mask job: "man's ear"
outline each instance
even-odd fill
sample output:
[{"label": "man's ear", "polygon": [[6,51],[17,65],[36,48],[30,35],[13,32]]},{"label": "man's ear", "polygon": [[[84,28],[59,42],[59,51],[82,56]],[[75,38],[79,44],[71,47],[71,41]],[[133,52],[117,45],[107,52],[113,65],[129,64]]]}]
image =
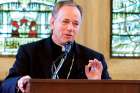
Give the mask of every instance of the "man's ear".
[{"label": "man's ear", "polygon": [[50,20],[50,25],[52,31],[54,28],[54,22],[55,18],[52,16]]}]

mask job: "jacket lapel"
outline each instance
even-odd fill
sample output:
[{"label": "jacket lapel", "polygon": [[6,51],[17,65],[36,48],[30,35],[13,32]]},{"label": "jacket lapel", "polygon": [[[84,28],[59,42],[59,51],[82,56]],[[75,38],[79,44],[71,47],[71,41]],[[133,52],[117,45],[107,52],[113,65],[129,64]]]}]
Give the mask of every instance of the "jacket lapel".
[{"label": "jacket lapel", "polygon": [[43,49],[42,53],[43,51],[43,56],[41,57],[42,67],[44,68],[42,68],[44,72],[43,72],[46,78],[51,78],[52,72],[51,71],[53,59],[52,61],[52,51],[50,38],[48,38],[44,41],[46,42],[42,42],[45,43],[42,45],[44,46]]}]

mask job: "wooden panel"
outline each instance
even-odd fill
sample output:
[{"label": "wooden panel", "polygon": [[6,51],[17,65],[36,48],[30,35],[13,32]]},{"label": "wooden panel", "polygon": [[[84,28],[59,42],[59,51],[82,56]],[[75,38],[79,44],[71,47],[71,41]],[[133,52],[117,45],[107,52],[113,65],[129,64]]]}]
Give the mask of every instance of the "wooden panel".
[{"label": "wooden panel", "polygon": [[121,82],[121,80],[117,81],[111,80],[98,80],[100,81],[96,80],[31,80],[31,93],[140,93],[140,81],[126,81],[122,80]]}]

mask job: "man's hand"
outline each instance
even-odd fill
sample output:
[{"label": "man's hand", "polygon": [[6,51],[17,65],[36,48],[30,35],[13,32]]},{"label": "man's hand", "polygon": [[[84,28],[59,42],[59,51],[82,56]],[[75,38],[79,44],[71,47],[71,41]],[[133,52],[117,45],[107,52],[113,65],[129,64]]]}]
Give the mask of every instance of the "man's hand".
[{"label": "man's hand", "polygon": [[103,68],[102,64],[99,60],[95,59],[93,60],[89,60],[89,64],[85,66],[85,72],[88,79],[95,80],[101,80],[101,77]]},{"label": "man's hand", "polygon": [[30,93],[30,81],[31,77],[27,75],[25,76],[24,76],[19,79],[17,83],[18,83],[17,86],[19,90],[23,93]]}]

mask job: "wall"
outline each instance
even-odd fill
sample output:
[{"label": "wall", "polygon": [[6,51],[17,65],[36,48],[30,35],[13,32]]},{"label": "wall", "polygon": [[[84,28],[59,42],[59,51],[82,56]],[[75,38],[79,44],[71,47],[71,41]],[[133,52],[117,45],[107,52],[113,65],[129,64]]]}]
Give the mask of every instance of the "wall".
[{"label": "wall", "polygon": [[0,79],[1,81],[4,77],[5,79],[5,77],[8,73],[9,68],[12,66],[15,59],[16,58],[10,57],[0,57]]},{"label": "wall", "polygon": [[[86,33],[84,37],[85,45],[102,53],[103,53],[106,59],[109,69],[109,71],[112,77],[112,79],[119,80],[140,80],[140,59],[129,59],[125,58],[121,59],[114,58],[110,58],[110,0],[89,0],[84,3],[85,0],[75,0],[78,2],[85,8],[85,17],[84,29],[81,30]],[[78,40],[79,42],[79,39]]]},{"label": "wall", "polygon": [[[140,72],[137,71],[140,71],[140,59],[129,59],[123,58],[125,59],[110,58],[109,54],[110,48],[110,10],[110,0],[74,0],[77,2],[83,7],[84,11],[84,18],[81,30],[81,32],[78,38],[77,39],[78,42],[87,46],[104,54],[105,57],[108,65],[110,74],[112,78],[112,79],[119,80],[140,80]],[[9,68],[11,67],[15,59],[16,58],[6,57],[0,57],[0,79],[3,79],[7,73]]]}]

